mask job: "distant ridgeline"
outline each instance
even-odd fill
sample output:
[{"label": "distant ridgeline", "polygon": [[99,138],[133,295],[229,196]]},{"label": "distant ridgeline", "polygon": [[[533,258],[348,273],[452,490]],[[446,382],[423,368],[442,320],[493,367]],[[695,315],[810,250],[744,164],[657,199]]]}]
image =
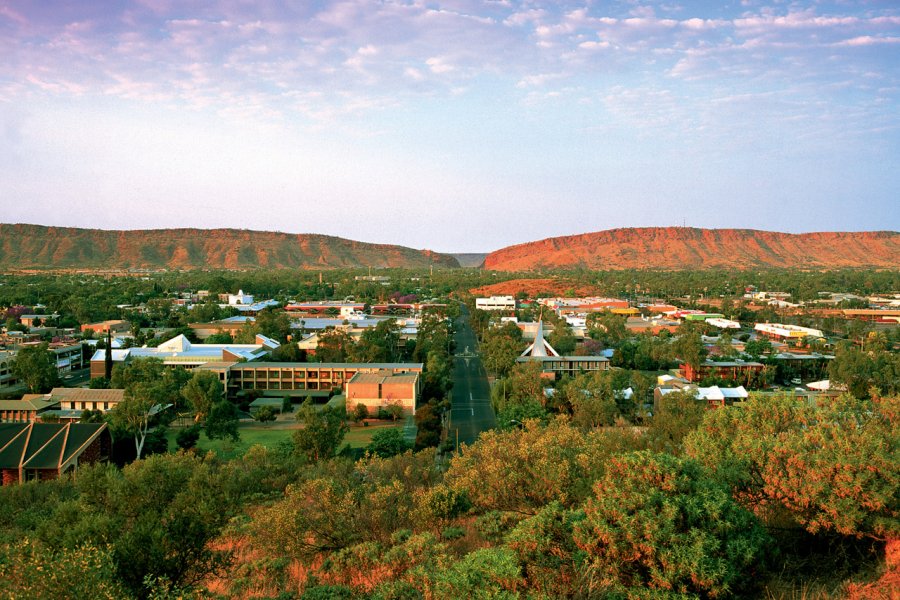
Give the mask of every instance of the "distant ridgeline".
[{"label": "distant ridgeline", "polygon": [[19,269],[187,269],[206,268],[219,269],[298,268],[320,269],[365,267],[388,268],[456,268],[461,265],[450,255],[392,245],[373,244],[316,234],[297,234],[229,229],[172,229],[117,231],[55,227],[19,224],[0,224],[0,267],[6,270]]}]

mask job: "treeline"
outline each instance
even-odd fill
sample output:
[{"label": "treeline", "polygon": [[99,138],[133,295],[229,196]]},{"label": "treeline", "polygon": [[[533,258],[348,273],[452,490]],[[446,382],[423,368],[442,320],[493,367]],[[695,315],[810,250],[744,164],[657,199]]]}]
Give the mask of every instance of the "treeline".
[{"label": "treeline", "polygon": [[887,566],[877,558],[895,550],[900,534],[896,453],[900,397],[881,397],[866,401],[843,397],[814,408],[788,398],[754,399],[745,407],[696,412],[692,399],[675,397],[642,435],[627,428],[600,429],[577,425],[568,419],[526,420],[521,427],[487,433],[441,468],[432,451],[354,461],[291,444],[277,451],[255,448],[243,458],[229,462],[190,453],[152,456],[120,470],[102,466],[80,469],[77,478],[0,488],[0,595],[7,597],[175,598],[210,597],[327,598],[560,598],[573,597],[669,598],[742,597],[814,591],[817,580],[842,594],[853,577],[876,580]]}]

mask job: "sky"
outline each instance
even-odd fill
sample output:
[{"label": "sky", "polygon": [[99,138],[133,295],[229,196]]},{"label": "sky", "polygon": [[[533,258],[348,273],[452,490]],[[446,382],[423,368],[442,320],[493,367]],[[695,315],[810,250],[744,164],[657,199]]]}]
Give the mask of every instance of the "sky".
[{"label": "sky", "polygon": [[900,3],[894,0],[814,2],[630,1],[367,0],[272,2],[253,0],[132,0],[93,2],[0,0],[0,222],[118,229],[222,227],[314,233],[449,252],[479,252],[543,238],[632,226],[738,227],[790,232],[900,230]]}]

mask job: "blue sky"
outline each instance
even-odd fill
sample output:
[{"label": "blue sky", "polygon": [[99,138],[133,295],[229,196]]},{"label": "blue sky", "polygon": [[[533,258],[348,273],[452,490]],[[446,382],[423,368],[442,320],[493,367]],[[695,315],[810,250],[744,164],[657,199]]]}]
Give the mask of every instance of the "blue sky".
[{"label": "blue sky", "polygon": [[900,229],[900,6],[895,2],[715,2],[343,1],[327,2],[187,1],[33,2],[0,0],[0,221],[109,228],[228,227],[317,233],[445,251],[484,251],[534,239],[628,226],[678,225],[795,231]]}]

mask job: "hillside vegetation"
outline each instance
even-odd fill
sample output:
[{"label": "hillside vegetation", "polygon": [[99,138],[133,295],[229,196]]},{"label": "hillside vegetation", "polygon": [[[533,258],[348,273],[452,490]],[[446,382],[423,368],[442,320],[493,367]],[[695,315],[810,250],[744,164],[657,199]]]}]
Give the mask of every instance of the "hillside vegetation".
[{"label": "hillside vegetation", "polygon": [[0,224],[0,268],[13,269],[45,268],[58,269],[184,269],[207,268],[213,269],[300,268],[318,269],[368,267],[426,268],[432,265],[445,268],[459,267],[457,260],[449,255],[392,245],[372,244],[319,234],[297,234],[229,229],[169,229],[124,231],[51,227],[21,224]]}]

